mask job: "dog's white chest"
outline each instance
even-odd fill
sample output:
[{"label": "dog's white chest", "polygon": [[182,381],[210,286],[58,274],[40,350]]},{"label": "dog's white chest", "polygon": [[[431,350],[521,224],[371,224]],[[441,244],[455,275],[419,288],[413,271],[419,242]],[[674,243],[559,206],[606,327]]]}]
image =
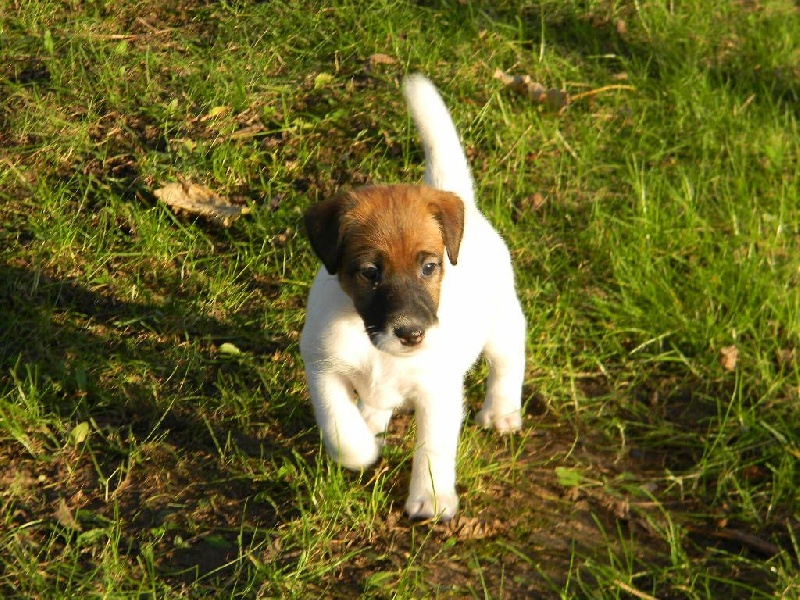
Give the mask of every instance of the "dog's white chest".
[{"label": "dog's white chest", "polygon": [[400,358],[391,356],[376,350],[371,355],[353,374],[353,384],[362,403],[377,409],[394,409],[405,405],[417,394],[419,379],[424,379],[425,375],[420,369],[418,361],[411,358]]}]

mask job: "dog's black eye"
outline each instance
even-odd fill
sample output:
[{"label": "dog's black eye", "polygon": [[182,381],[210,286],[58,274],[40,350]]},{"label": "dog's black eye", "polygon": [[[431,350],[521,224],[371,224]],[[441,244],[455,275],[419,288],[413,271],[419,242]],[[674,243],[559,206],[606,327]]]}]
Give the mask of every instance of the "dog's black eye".
[{"label": "dog's black eye", "polygon": [[377,266],[372,264],[368,264],[360,267],[359,272],[360,276],[368,282],[373,283],[378,283],[380,276],[380,271]]},{"label": "dog's black eye", "polygon": [[421,272],[424,278],[431,277],[436,271],[438,267],[438,262],[430,261],[425,263],[422,267]]}]

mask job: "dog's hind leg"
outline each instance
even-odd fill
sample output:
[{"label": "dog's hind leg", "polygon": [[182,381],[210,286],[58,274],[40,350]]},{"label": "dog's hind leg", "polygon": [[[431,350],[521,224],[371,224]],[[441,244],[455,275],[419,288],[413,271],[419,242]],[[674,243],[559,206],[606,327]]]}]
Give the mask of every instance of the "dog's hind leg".
[{"label": "dog's hind leg", "polygon": [[344,467],[355,470],[361,470],[373,464],[379,458],[380,446],[373,432],[362,416],[352,398],[352,386],[348,380],[337,373],[325,372],[320,373],[307,370],[307,380],[317,422],[322,434],[324,444],[329,455]]},{"label": "dog's hind leg", "polygon": [[521,393],[525,370],[525,320],[519,303],[516,298],[498,310],[495,324],[482,353],[489,363],[489,374],[486,398],[482,408],[476,415],[476,422],[483,427],[492,427],[502,433],[515,431],[521,428]]}]

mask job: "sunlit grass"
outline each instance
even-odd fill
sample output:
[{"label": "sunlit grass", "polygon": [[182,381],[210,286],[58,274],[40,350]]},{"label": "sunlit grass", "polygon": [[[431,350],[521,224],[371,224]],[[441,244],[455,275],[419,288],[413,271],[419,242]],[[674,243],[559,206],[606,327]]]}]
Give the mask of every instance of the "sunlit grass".
[{"label": "sunlit grass", "polygon": [[[800,251],[797,41],[800,19],[790,1],[754,3],[543,2],[339,3],[6,3],[0,11],[0,305],[0,464],[0,594],[9,597],[482,597],[645,598],[796,597],[798,534]],[[510,244],[529,331],[525,429],[507,440],[465,425],[458,464],[463,515],[451,525],[410,525],[401,514],[414,432],[401,418],[376,469],[357,477],[324,457],[308,404],[297,346],[307,288],[317,266],[301,231],[303,209],[345,185],[421,179],[422,152],[401,100],[400,78],[420,69],[440,85],[472,161],[481,206]],[[251,209],[229,229],[170,211],[155,200],[152,190],[179,177],[203,183]],[[497,67],[581,97],[560,112],[533,103],[493,79]],[[479,405],[486,372],[479,366],[466,383],[470,413]]]}]

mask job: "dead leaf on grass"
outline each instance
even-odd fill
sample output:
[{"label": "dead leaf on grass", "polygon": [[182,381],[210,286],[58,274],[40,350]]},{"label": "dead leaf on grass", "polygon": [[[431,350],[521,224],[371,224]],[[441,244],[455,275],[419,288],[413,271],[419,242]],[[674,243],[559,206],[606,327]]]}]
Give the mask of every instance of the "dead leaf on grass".
[{"label": "dead leaf on grass", "polygon": [[720,359],[723,368],[728,371],[735,371],[739,356],[739,352],[737,347],[733,345],[721,348],[720,353],[721,358]]},{"label": "dead leaf on grass", "polygon": [[78,446],[84,442],[89,436],[91,432],[91,428],[90,423],[86,421],[85,420],[73,427],[69,435],[69,440],[73,445]]},{"label": "dead leaf on grass", "polygon": [[536,192],[531,195],[522,198],[515,202],[514,211],[511,218],[516,222],[526,213],[539,211],[547,202],[547,198],[540,192]]},{"label": "dead leaf on grass", "polygon": [[203,186],[189,182],[172,182],[154,191],[154,195],[171,208],[175,213],[185,213],[199,215],[210,219],[215,222],[227,227],[242,215],[250,212],[248,207],[233,204],[225,197]]},{"label": "dead leaf on grass", "polygon": [[384,65],[393,65],[397,63],[397,59],[387,54],[381,53],[374,53],[368,58],[368,62],[370,66]]},{"label": "dead leaf on grass", "polygon": [[385,66],[389,66],[397,64],[397,59],[390,55],[378,52],[371,55],[364,61],[363,70],[365,74],[369,75],[378,70],[378,67]]},{"label": "dead leaf on grass", "polygon": [[334,76],[329,73],[323,72],[316,75],[314,79],[313,86],[315,90],[327,87],[331,83],[334,81]]},{"label": "dead leaf on grass", "polygon": [[449,525],[452,531],[459,540],[479,540],[493,537],[504,531],[503,523],[496,519],[489,521],[481,518],[462,515],[458,515]]},{"label": "dead leaf on grass", "polygon": [[568,95],[565,91],[553,88],[547,88],[540,83],[533,81],[529,75],[510,75],[499,69],[494,72],[494,78],[499,80],[505,85],[516,92],[527,97],[535,102],[544,104],[548,108],[554,110],[560,110],[568,104],[570,100]]},{"label": "dead leaf on grass", "polygon": [[560,113],[564,111],[568,105],[609,91],[635,90],[634,86],[618,84],[609,85],[577,94],[571,95],[564,90],[553,88],[547,88],[540,83],[536,82],[528,75],[511,75],[498,68],[493,76],[511,89],[535,102],[540,103],[549,109]]},{"label": "dead leaf on grass", "polygon": [[54,512],[54,516],[60,525],[67,529],[74,531],[81,531],[82,527],[76,519],[66,502],[63,498],[60,498],[57,506]]},{"label": "dead leaf on grass", "polygon": [[206,114],[201,116],[199,119],[200,122],[205,122],[209,120],[224,116],[230,112],[230,107],[221,105],[212,107]]},{"label": "dead leaf on grass", "polygon": [[792,348],[783,348],[776,351],[776,355],[778,363],[781,367],[792,367],[798,363],[798,358],[796,349]]}]

